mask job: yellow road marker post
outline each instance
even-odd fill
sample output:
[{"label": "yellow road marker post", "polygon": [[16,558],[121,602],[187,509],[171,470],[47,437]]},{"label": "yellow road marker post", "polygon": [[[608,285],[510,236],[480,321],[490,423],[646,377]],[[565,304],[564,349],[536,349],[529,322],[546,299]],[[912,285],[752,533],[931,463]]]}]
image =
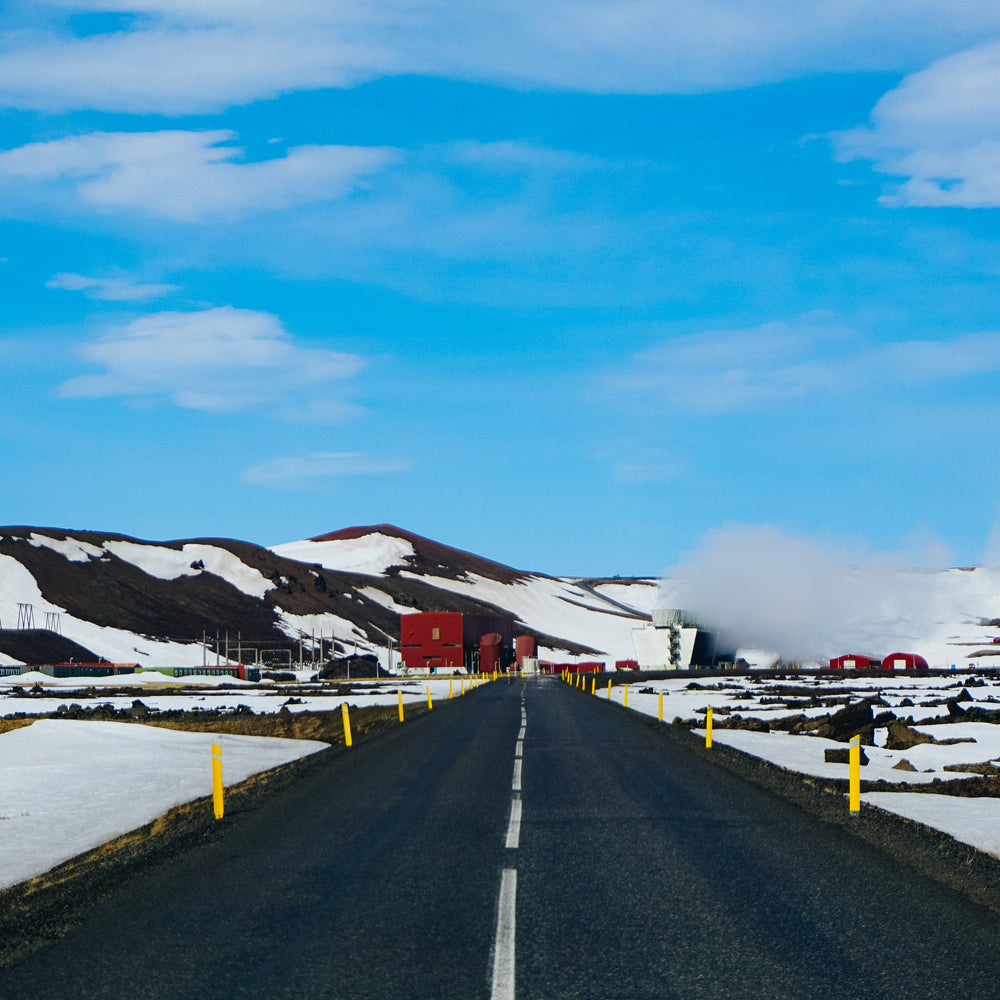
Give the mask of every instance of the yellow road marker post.
[{"label": "yellow road marker post", "polygon": [[663,720],[663,692],[661,691],[658,698],[658,719],[661,723]]},{"label": "yellow road marker post", "polygon": [[345,701],[342,705],[342,713],[344,736],[345,744],[348,748],[352,746],[352,737],[349,716],[348,704]]},{"label": "yellow road marker post", "polygon": [[860,734],[850,740],[849,759],[849,809],[852,814],[860,812]]},{"label": "yellow road marker post", "polygon": [[628,684],[624,684],[623,707],[627,707],[628,697]]},{"label": "yellow road marker post", "polygon": [[449,699],[452,699],[453,695],[453,678],[449,678]]},{"label": "yellow road marker post", "polygon": [[432,700],[429,685],[427,685],[426,687],[428,710],[432,709]]},{"label": "yellow road marker post", "polygon": [[591,680],[591,694],[594,695],[596,688],[596,675]]},{"label": "yellow road marker post", "polygon": [[707,708],[706,723],[706,740],[705,744],[706,748],[712,748],[712,733],[713,711],[711,707]]},{"label": "yellow road marker post", "polygon": [[398,717],[400,722],[404,722],[404,711],[402,695],[401,691],[397,692],[398,698]]},{"label": "yellow road marker post", "polygon": [[609,678],[607,686],[607,697],[610,701],[611,697],[611,681]]},{"label": "yellow road marker post", "polygon": [[221,745],[211,743],[212,762],[213,796],[214,815],[216,820],[222,819],[224,811],[221,753]]}]

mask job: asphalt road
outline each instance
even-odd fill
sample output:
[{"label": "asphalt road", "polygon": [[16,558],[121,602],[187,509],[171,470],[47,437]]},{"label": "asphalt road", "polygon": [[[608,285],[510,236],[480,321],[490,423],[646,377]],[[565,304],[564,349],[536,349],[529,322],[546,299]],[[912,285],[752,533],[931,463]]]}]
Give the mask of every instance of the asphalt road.
[{"label": "asphalt road", "polygon": [[884,854],[687,750],[626,710],[549,679],[490,685],[320,764],[249,812],[227,819],[223,835],[125,883],[63,938],[0,974],[0,997],[89,998],[491,998],[497,1000],[676,998],[1000,998],[999,916],[900,866]]}]

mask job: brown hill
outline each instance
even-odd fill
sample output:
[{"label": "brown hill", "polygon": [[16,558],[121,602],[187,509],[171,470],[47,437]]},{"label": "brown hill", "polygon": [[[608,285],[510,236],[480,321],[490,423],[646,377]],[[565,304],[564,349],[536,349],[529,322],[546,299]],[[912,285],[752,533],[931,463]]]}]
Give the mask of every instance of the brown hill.
[{"label": "brown hill", "polygon": [[[387,529],[411,542],[417,555],[402,568],[425,579],[390,571],[384,577],[342,572],[285,558],[264,547],[244,541],[212,538],[149,542],[120,534],[18,526],[0,528],[0,555],[16,559],[33,578],[43,599],[76,619],[153,640],[193,643],[225,635],[230,647],[236,641],[279,649],[297,649],[300,635],[284,616],[335,616],[350,627],[336,630],[334,652],[350,652],[355,642],[385,648],[389,637],[399,642],[399,614],[369,596],[379,590],[394,606],[419,611],[439,610],[483,614],[508,614],[507,609],[433,586],[434,576],[458,579],[470,572],[506,583],[526,578],[526,574],[397,528]],[[207,545],[228,552],[273,584],[262,597],[249,595],[230,580],[192,561],[189,572],[170,580],[154,576],[105,547],[109,541],[181,551],[186,544]],[[541,644],[582,653],[594,652],[590,647],[525,627],[518,630],[535,636]],[[0,652],[22,661],[41,662],[33,656],[20,656],[14,639],[0,631]],[[355,528],[318,538],[357,537],[375,529]],[[57,543],[79,543],[85,548],[69,557]],[[57,544],[39,544],[39,535]]]}]

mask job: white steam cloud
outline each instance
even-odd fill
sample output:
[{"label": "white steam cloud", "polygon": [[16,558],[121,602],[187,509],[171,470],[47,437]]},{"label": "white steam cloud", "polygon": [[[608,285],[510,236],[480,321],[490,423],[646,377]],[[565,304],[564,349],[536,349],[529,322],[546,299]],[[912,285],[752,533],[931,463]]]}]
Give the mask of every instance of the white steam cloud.
[{"label": "white steam cloud", "polygon": [[[860,559],[848,547],[792,536],[773,526],[730,525],[707,532],[696,550],[669,571],[661,587],[664,605],[689,610],[704,625],[718,632],[723,647],[760,649],[776,653],[787,661],[822,661],[844,653],[867,653],[882,657],[892,652],[921,651],[916,647],[941,614],[940,573],[914,567],[901,553]],[[944,556],[947,549],[937,539],[926,548],[929,554]]]}]

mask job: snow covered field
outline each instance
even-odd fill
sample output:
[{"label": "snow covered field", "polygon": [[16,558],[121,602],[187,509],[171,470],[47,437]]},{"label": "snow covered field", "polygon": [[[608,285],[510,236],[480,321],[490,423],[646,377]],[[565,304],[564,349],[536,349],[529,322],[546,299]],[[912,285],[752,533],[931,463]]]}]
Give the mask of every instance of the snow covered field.
[{"label": "snow covered field", "polygon": [[[30,726],[0,736],[0,833],[5,847],[0,861],[0,888],[14,884],[149,822],[177,804],[211,794],[210,743],[222,744],[224,781],[227,785],[323,748],[325,743],[180,732],[123,723],[42,719]],[[818,678],[814,677],[748,678],[734,676],[714,678],[670,678],[631,685],[627,708],[656,717],[662,691],[664,719],[704,720],[704,709],[712,705],[718,722],[733,715],[772,721],[794,714],[826,716],[837,708],[810,706],[811,697],[778,696],[778,688],[810,689],[818,700],[850,692],[851,703],[878,695],[897,718],[914,718],[914,728],[940,739],[963,740],[949,745],[921,744],[901,751],[884,748],[886,729],[876,730],[876,747],[865,748],[871,762],[862,770],[863,779],[925,786],[932,781],[974,777],[945,769],[946,765],[1000,761],[1000,726],[972,720],[925,726],[919,720],[942,717],[944,699],[955,697],[970,679],[966,677]],[[287,699],[287,687],[259,688],[226,678],[184,678],[184,692],[160,690],[160,685],[176,685],[172,678],[146,673],[130,678],[56,679],[40,674],[5,679],[0,687],[0,717],[20,712],[44,715],[65,704],[131,706],[134,694],[105,696],[100,689],[143,684],[142,702],[153,710],[231,708],[246,704],[259,714],[277,712]],[[863,792],[863,800],[942,831],[981,850],[1000,856],[1000,798],[965,798],[929,792]],[[845,744],[807,735],[714,727],[714,739],[799,773],[824,778],[847,778],[847,765],[826,764],[823,750]],[[395,704],[400,691],[406,705],[425,701],[428,687],[435,702],[461,695],[460,681],[436,678],[352,682],[348,693],[323,685],[295,686],[300,703],[287,706],[290,711],[337,710],[344,700],[353,706]],[[965,687],[975,706],[1000,710],[1000,680],[987,675],[982,686]],[[30,697],[13,697],[14,681],[23,687],[38,683],[46,691]],[[607,675],[598,675],[597,697],[607,697]],[[621,703],[625,688],[615,685],[610,697]],[[916,771],[893,769],[904,757]]]},{"label": "snow covered field", "polygon": [[[301,673],[302,682],[294,688],[295,703],[287,704],[289,689],[281,685],[257,685],[230,677],[193,676],[177,679],[156,672],[101,678],[54,678],[36,671],[0,679],[0,717],[17,714],[46,715],[74,702],[82,706],[109,705],[117,710],[130,708],[137,695],[102,695],[101,689],[140,689],[139,697],[147,708],[157,711],[233,710],[242,704],[248,706],[257,714],[275,714],[284,706],[291,712],[335,710],[345,701],[356,707],[397,704],[397,692],[402,692],[404,704],[425,701],[428,686],[433,700],[449,696],[448,678],[349,681],[349,693],[343,694],[328,684],[307,682],[311,672]],[[27,691],[36,684],[51,694],[15,695],[15,686]],[[454,678],[453,694],[458,697],[463,687],[469,690],[469,680]]]},{"label": "snow covered field", "polygon": [[[0,735],[0,890],[44,872],[77,855],[146,824],[176,805],[211,794],[211,743],[221,744],[224,785],[233,785],[257,773],[319,751],[328,744],[312,741],[184,732],[118,722],[41,719],[31,725]],[[82,680],[35,674],[6,679],[0,690],[0,716],[21,712],[47,714],[68,703],[66,698],[38,696],[29,698],[11,697],[12,680],[62,691],[72,690],[79,705],[110,704],[127,709],[133,697],[86,697],[86,687],[121,686],[123,678],[99,678]],[[345,700],[352,706],[397,703],[397,690],[404,692],[404,705],[426,701],[428,686],[434,701],[449,698],[448,679],[423,681],[355,683],[371,692],[325,695],[317,684],[317,694],[288,710],[335,710]],[[143,704],[159,709],[236,707],[240,703],[251,705],[256,712],[277,712],[285,699],[264,691],[240,689],[212,694],[213,688],[235,686],[232,678],[184,678],[184,683],[201,680],[205,692],[143,696]],[[152,689],[156,683],[177,683],[165,675],[141,674],[142,681]],[[456,679],[452,692],[459,697],[461,687]]]},{"label": "snow covered field", "polygon": [[327,744],[307,741],[182,732],[124,723],[42,720],[0,736],[0,835],[4,844],[0,862],[0,888],[8,887],[44,872],[69,859],[150,822],[170,808],[211,793],[211,743],[222,745],[223,785],[233,785],[256,773],[322,750]]},{"label": "snow covered field", "polygon": [[[799,713],[823,717],[835,709],[805,707],[809,699],[802,698],[802,707],[775,707],[775,689],[793,686],[814,689],[818,699],[848,687],[852,703],[879,695],[887,704],[874,712],[891,712],[901,719],[914,718],[914,730],[932,735],[939,740],[963,740],[951,745],[920,744],[901,751],[885,749],[886,729],[875,729],[876,747],[864,747],[870,763],[861,769],[862,780],[923,785],[939,781],[973,778],[974,774],[943,770],[948,765],[1000,762],[1000,724],[958,721],[922,727],[918,721],[948,714],[940,703],[966,690],[976,705],[989,710],[1000,710],[1000,678],[984,675],[985,687],[965,686],[969,678],[962,676],[869,678],[788,676],[781,679],[732,677],[692,682],[691,678],[664,679],[633,685],[628,692],[628,709],[657,717],[660,691],[663,695],[663,721],[704,719],[704,710],[711,705],[716,722],[724,722],[725,716],[714,714],[721,709],[742,717],[773,720]],[[871,791],[862,793],[862,801],[944,832],[962,842],[1000,857],[1000,798],[984,797],[968,798],[930,792]],[[814,736],[781,732],[757,732],[713,726],[713,742],[728,745],[797,773],[823,778],[848,778],[848,765],[824,763],[824,750],[846,744]],[[611,698],[621,704],[625,695],[622,685],[611,688]],[[915,772],[893,769],[903,759],[916,768]],[[598,675],[597,695],[606,698],[607,687]],[[694,731],[704,736],[703,727]]]}]

